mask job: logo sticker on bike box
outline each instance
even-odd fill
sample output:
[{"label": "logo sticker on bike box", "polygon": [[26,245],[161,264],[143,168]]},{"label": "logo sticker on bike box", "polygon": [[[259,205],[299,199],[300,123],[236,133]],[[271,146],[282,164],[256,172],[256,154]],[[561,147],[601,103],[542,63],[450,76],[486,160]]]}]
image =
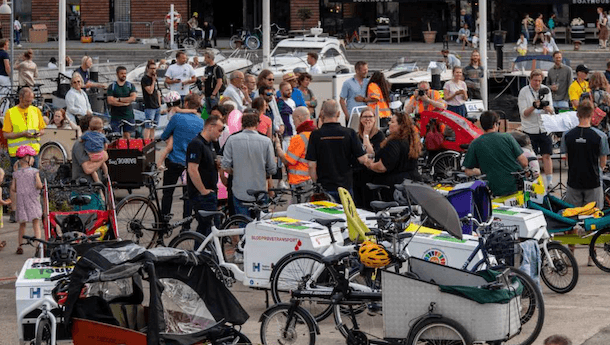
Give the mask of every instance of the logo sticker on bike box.
[{"label": "logo sticker on bike box", "polygon": [[301,221],[294,219],[286,217],[278,217],[280,218],[275,218],[268,221],[270,225],[273,225],[285,228],[299,230],[304,230],[309,228],[311,227]]},{"label": "logo sticker on bike box", "polygon": [[438,240],[450,242],[459,243],[465,243],[468,241],[463,239],[462,240],[452,237],[444,235],[441,235],[433,237],[433,239]]},{"label": "logo sticker on bike box", "polygon": [[497,213],[507,215],[516,215],[520,213],[518,212],[505,210],[499,209],[495,209],[494,208],[493,213]]},{"label": "logo sticker on bike box", "polygon": [[70,273],[74,267],[62,268],[52,268],[48,267],[46,268],[30,268],[25,270],[24,279],[28,280],[39,279],[47,279],[54,275],[66,273]]},{"label": "logo sticker on bike box", "polygon": [[428,250],[422,255],[424,260],[443,265],[447,265],[448,260],[444,252],[438,249],[432,248]]}]

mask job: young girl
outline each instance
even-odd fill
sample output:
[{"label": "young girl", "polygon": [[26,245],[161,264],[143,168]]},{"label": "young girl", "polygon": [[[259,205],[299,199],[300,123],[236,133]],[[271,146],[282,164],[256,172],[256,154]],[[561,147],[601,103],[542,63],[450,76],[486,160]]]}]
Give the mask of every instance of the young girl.
[{"label": "young girl", "polygon": [[42,209],[40,199],[40,191],[43,187],[38,170],[32,167],[36,153],[34,149],[29,146],[23,145],[18,148],[16,155],[19,159],[18,163],[18,170],[14,171],[11,189],[17,196],[17,204],[16,219],[20,224],[18,235],[18,241],[19,245],[16,252],[19,255],[23,254],[22,243],[22,238],[25,233],[26,223],[32,221],[35,237],[41,238],[41,231],[40,222],[42,215]]},{"label": "young girl", "polygon": [[[3,226],[3,208],[2,206],[8,205],[12,202],[11,201],[10,199],[4,200],[2,200],[2,190],[0,186],[0,228],[4,227]],[[5,174],[4,170],[0,167],[0,185],[4,182],[4,178]],[[2,250],[6,245],[6,241],[2,240],[4,241],[0,241],[0,250]]]}]

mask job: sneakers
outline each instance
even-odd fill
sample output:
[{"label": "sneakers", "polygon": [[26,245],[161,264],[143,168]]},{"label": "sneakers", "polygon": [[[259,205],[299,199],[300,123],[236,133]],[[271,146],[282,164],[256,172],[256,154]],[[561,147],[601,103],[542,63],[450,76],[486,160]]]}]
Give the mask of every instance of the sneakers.
[{"label": "sneakers", "polygon": [[233,262],[236,264],[243,264],[244,262],[243,254],[239,252],[236,251],[234,254]]},{"label": "sneakers", "polygon": [[20,48],[23,46],[21,44],[17,44],[16,47]]},{"label": "sneakers", "polygon": [[283,189],[289,189],[289,185],[284,180],[280,180],[278,183],[278,188]]}]

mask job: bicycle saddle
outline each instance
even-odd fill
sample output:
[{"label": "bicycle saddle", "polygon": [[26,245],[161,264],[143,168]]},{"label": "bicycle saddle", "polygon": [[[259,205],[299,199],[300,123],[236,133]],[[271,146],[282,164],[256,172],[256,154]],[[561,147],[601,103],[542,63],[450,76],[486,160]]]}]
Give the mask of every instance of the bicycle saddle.
[{"label": "bicycle saddle", "polygon": [[328,227],[338,222],[346,222],[346,220],[341,218],[324,219],[320,218],[315,218],[317,219],[313,219],[313,221],[323,226]]},{"label": "bicycle saddle", "polygon": [[392,207],[396,207],[400,205],[395,201],[386,202],[382,201],[372,201],[370,204],[371,207],[375,212],[391,208]]},{"label": "bicycle saddle", "polygon": [[156,176],[157,173],[155,172],[141,172],[141,174],[147,176],[152,177]]},{"label": "bicycle saddle", "polygon": [[370,183],[366,183],[366,187],[367,186],[369,190],[374,191],[382,189],[390,189],[390,187],[386,185],[381,185]]},{"label": "bicycle saddle", "polygon": [[90,195],[77,195],[75,196],[71,196],[69,200],[69,204],[72,205],[79,206],[89,205],[92,199]]},{"label": "bicycle saddle", "polygon": [[256,200],[257,201],[261,201],[262,197],[268,194],[269,193],[265,190],[254,190],[248,189],[247,192],[248,195],[253,196]]},{"label": "bicycle saddle", "polygon": [[461,144],[459,145],[460,149],[466,150],[468,149],[470,144]]},{"label": "bicycle saddle", "polygon": [[220,211],[211,211],[199,210],[198,213],[199,216],[205,219],[206,218],[218,215],[223,215],[224,213]]}]

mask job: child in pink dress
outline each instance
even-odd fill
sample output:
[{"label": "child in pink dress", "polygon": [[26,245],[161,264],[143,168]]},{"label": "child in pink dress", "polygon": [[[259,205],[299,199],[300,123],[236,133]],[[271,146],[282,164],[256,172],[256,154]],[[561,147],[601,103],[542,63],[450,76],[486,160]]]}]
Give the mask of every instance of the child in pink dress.
[{"label": "child in pink dress", "polygon": [[18,148],[16,155],[21,159],[17,162],[18,170],[14,171],[11,189],[16,195],[16,219],[19,223],[18,240],[19,245],[16,252],[19,255],[23,254],[22,243],[27,223],[32,221],[35,237],[41,238],[41,228],[42,208],[40,200],[40,191],[43,187],[38,170],[32,167],[36,153],[31,146],[23,145]]}]

